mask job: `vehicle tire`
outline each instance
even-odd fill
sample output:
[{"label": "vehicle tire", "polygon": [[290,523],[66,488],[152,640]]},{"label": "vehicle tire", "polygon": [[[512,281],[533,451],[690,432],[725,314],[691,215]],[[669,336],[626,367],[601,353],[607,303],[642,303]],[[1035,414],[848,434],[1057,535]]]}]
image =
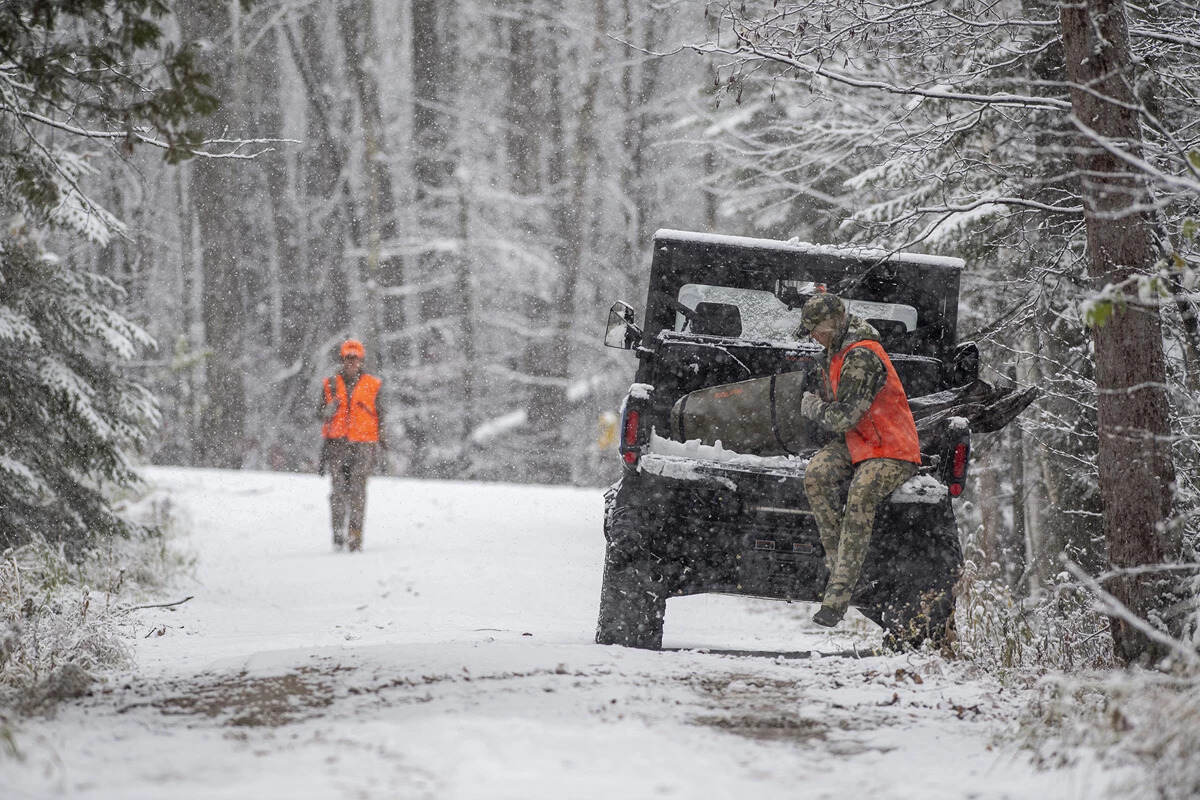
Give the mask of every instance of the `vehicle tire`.
[{"label": "vehicle tire", "polygon": [[605,532],[607,542],[595,641],[599,644],[613,644],[644,649],[657,649],[661,647],[667,594],[664,580],[657,560],[642,547],[645,526],[639,523],[637,515],[617,511],[610,506],[606,509]]},{"label": "vehicle tire", "polygon": [[884,646],[894,650],[914,649],[927,642],[940,649],[955,640],[954,616],[956,601],[953,590],[962,566],[961,550],[958,544],[956,527],[952,515],[935,525],[929,541],[929,548],[926,552],[914,553],[892,565],[896,575],[923,575],[919,584],[895,580],[880,598],[859,607],[862,614],[884,628]]},{"label": "vehicle tire", "polygon": [[[597,644],[614,644],[630,647],[655,650],[661,648],[666,604],[666,598],[661,577],[656,581],[650,565],[635,561],[616,568],[611,557],[606,555],[601,591],[596,640]],[[614,549],[610,545],[609,554]]]}]

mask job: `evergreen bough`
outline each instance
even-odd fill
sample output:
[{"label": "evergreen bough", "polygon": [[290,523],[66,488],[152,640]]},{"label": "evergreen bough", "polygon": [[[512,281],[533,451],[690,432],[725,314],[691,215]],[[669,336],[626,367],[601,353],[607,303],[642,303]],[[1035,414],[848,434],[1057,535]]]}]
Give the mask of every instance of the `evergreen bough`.
[{"label": "evergreen bough", "polygon": [[128,525],[111,510],[105,494],[116,487],[132,487],[138,480],[127,455],[141,447],[158,422],[157,402],[147,389],[122,376],[115,365],[154,343],[145,332],[105,304],[105,298],[119,299],[121,289],[105,278],[76,269],[43,250],[35,239],[18,230],[0,242],[0,455],[0,545],[11,546],[39,537],[66,542],[73,549],[87,545],[92,537],[128,533]]},{"label": "evergreen bough", "polygon": [[156,401],[147,389],[122,375],[119,365],[153,342],[146,332],[114,310],[122,297],[120,286],[46,251],[43,232],[51,229],[102,246],[123,228],[119,221],[87,196],[82,186],[96,156],[125,157],[137,146],[159,147],[168,161],[176,163],[200,152],[204,144],[188,123],[218,106],[207,76],[196,67],[195,47],[170,43],[163,31],[171,7],[165,0],[6,0],[0,4],[0,220],[0,474],[0,549],[39,538],[65,544],[68,552],[80,553],[98,538],[128,533],[131,526],[112,511],[112,492],[138,483],[130,458],[160,421]]}]

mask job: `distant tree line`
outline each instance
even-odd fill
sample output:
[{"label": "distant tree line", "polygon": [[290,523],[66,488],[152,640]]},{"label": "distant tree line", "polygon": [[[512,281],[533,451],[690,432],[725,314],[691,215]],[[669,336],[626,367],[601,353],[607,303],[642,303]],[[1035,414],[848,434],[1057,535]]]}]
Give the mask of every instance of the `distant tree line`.
[{"label": "distant tree line", "polygon": [[[163,401],[163,430],[151,458],[162,463],[312,470],[319,444],[313,414],[318,380],[336,368],[336,345],[351,335],[367,343],[367,369],[383,376],[390,411],[393,472],[420,476],[593,483],[605,480],[616,461],[598,448],[602,414],[616,409],[630,366],[598,346],[607,305],[616,299],[639,300],[651,233],[659,226],[707,227],[708,192],[696,186],[706,167],[700,148],[684,140],[704,125],[703,58],[662,59],[648,53],[658,43],[702,34],[703,17],[688,5],[579,0],[567,3],[417,0],[402,4],[324,0],[306,2],[199,0],[178,6],[181,37],[200,44],[198,62],[219,89],[222,105],[194,123],[208,138],[284,139],[251,163],[198,159],[173,170],[139,149],[128,163],[114,164],[98,195],[129,227],[130,234],[97,253],[95,267],[128,290],[127,311],[160,342],[139,373]],[[524,424],[498,428],[485,440],[473,432],[514,412],[525,412]]]}]

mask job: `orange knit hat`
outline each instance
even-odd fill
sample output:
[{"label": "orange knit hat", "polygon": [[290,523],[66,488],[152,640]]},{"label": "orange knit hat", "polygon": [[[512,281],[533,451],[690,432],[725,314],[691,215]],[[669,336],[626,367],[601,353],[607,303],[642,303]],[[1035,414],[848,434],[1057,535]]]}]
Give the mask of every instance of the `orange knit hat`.
[{"label": "orange knit hat", "polygon": [[343,357],[350,355],[356,355],[360,358],[365,357],[365,347],[360,341],[353,339],[348,339],[341,345],[340,354]]}]

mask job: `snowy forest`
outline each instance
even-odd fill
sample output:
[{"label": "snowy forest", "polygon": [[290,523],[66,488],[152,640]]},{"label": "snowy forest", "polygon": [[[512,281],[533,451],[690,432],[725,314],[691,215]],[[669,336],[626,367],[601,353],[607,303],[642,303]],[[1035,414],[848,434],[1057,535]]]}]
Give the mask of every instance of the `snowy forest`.
[{"label": "snowy forest", "polygon": [[[964,258],[957,338],[978,343],[982,378],[999,386],[1038,387],[1038,399],[1003,431],[973,436],[968,489],[954,504],[965,563],[957,590],[958,641],[936,669],[969,683],[972,672],[1158,666],[1161,682],[1044,687],[1022,725],[1110,742],[1129,729],[1179,758],[1161,772],[1156,797],[1196,796],[1200,775],[1185,755],[1198,741],[1195,677],[1200,668],[1200,60],[1200,10],[1192,0],[799,0],[562,0],[0,0],[0,700],[42,685],[66,662],[98,669],[121,661],[114,631],[137,609],[162,609],[156,575],[186,561],[155,539],[174,523],[140,476],[149,469],[208,515],[201,476],[238,509],[237,479],[211,477],[239,469],[268,495],[276,477],[308,481],[321,451],[320,388],[347,337],[366,343],[365,370],[383,379],[388,449],[383,475],[409,481],[431,525],[415,551],[440,564],[439,538],[463,534],[436,516],[445,503],[472,506],[464,486],[489,487],[484,514],[514,514],[515,484],[559,515],[504,523],[548,542],[587,515],[555,507],[571,486],[597,494],[622,474],[616,430],[636,359],[602,344],[609,305],[621,299],[644,312],[653,235],[661,228]],[[142,582],[155,601],[109,607]],[[385,507],[407,515],[405,494],[389,483]],[[1091,729],[1062,721],[1097,708]],[[555,549],[526,538],[527,561]],[[0,741],[15,742],[0,701]],[[575,572],[593,554],[575,543]],[[582,599],[566,592],[557,601],[574,612]],[[1173,710],[1152,724],[1160,700]]]},{"label": "snowy forest", "polygon": [[652,234],[662,228],[957,256],[965,259],[958,338],[978,343],[985,380],[1042,390],[1038,400],[1004,431],[975,437],[969,489],[957,507],[965,555],[986,603],[1061,602],[1055,584],[1084,582],[1111,617],[1118,663],[1175,653],[1197,635],[1194,575],[1200,520],[1200,11],[1192,0],[1000,0],[709,2],[702,0],[357,0],[0,0],[0,515],[0,546],[45,539],[75,547],[134,530],[117,510],[144,464],[315,473],[320,444],[319,383],[337,370],[337,345],[351,336],[366,343],[366,370],[384,379],[391,476],[602,487],[621,474],[613,431],[635,367],[630,354],[601,347],[607,310],[618,299],[644,311]]}]

